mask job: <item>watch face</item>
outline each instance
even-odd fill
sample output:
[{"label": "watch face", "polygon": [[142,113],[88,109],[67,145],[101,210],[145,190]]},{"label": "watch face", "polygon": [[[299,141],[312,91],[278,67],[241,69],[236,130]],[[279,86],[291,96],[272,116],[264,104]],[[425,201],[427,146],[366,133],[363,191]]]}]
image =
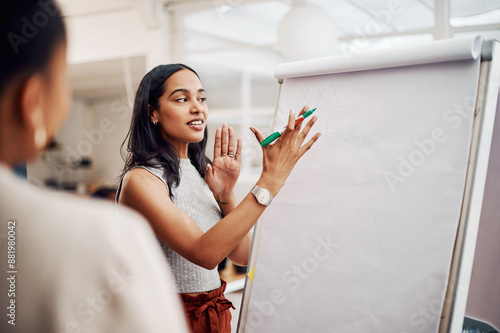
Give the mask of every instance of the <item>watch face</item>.
[{"label": "watch face", "polygon": [[265,190],[260,190],[257,194],[257,198],[259,202],[264,203],[265,203],[269,202],[270,198],[271,197],[269,192]]}]

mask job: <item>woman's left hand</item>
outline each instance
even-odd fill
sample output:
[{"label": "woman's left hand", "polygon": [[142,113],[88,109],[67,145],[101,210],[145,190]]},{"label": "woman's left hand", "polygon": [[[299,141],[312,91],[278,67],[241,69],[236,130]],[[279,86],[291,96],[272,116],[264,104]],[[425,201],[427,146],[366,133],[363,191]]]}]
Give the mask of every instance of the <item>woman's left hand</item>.
[{"label": "woman's left hand", "polygon": [[205,180],[210,189],[215,196],[223,196],[232,194],[235,185],[240,173],[241,160],[242,144],[241,139],[237,139],[237,146],[235,146],[234,130],[225,123],[222,128],[217,129],[215,137],[214,152],[213,165],[208,164],[205,173]]}]

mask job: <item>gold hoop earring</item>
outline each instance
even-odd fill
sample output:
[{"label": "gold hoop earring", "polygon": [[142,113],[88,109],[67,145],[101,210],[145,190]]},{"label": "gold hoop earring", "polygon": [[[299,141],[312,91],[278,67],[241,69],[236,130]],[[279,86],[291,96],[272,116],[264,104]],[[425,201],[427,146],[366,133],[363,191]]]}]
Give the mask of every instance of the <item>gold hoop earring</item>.
[{"label": "gold hoop earring", "polygon": [[34,113],[33,115],[33,119],[35,128],[34,137],[34,143],[36,148],[40,150],[41,149],[42,149],[46,146],[47,140],[47,134],[43,119],[43,112],[41,108],[38,108]]}]

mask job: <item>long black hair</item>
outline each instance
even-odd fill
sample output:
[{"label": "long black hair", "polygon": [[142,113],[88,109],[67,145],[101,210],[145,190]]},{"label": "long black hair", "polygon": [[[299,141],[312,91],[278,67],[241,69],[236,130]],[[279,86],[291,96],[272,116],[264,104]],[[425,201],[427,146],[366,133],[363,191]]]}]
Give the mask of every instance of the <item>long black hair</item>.
[{"label": "long black hair", "polygon": [[[167,80],[173,74],[181,70],[189,70],[198,75],[193,69],[183,64],[158,65],[144,76],[139,86],[135,99],[130,129],[122,145],[122,153],[126,143],[127,153],[125,157],[125,165],[121,177],[133,167],[142,166],[161,168],[164,173],[164,177],[167,182],[170,198],[173,198],[172,188],[178,186],[180,181],[179,166],[179,153],[168,141],[163,138],[159,126],[155,126],[151,121],[151,114],[149,110],[149,105],[155,109],[159,109],[159,98],[164,94]],[[207,164],[211,163],[205,154],[205,150],[207,142],[207,129],[205,128],[203,140],[197,143],[188,143],[188,157],[199,173],[203,179]]]},{"label": "long black hair", "polygon": [[14,1],[0,1],[0,8],[0,97],[10,82],[17,78],[25,79],[35,73],[45,73],[56,49],[62,42],[66,42],[66,28],[59,8],[54,0],[16,0]]}]

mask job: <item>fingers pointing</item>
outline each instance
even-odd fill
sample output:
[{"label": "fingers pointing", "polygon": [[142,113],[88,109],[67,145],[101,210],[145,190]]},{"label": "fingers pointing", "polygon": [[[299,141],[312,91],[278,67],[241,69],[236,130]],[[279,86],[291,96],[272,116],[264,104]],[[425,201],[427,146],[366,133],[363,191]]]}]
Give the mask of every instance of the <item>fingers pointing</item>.
[{"label": "fingers pointing", "polygon": [[298,137],[299,141],[299,142],[301,145],[307,136],[310,130],[318,118],[318,116],[313,116],[313,118],[305,125],[303,130],[300,133]]},{"label": "fingers pointing", "polygon": [[304,155],[312,146],[319,138],[321,135],[322,134],[318,132],[305,144],[302,146],[301,147],[299,152],[300,156]]},{"label": "fingers pointing", "polygon": [[301,110],[298,116],[300,116],[307,112],[309,108],[308,104],[307,106],[306,104]]},{"label": "fingers pointing", "polygon": [[250,127],[250,130],[253,132],[259,143],[259,144],[264,140],[264,136],[262,134],[258,129],[254,127]]}]

